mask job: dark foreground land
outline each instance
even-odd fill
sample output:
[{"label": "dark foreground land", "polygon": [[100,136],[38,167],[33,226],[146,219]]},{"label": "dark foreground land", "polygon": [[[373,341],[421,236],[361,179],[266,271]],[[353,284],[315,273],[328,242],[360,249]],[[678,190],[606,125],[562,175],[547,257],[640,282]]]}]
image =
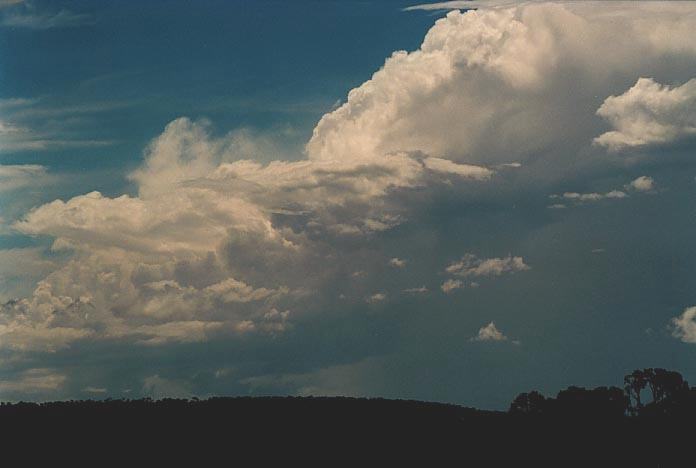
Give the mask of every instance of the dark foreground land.
[{"label": "dark foreground land", "polygon": [[[90,466],[142,466],[150,462],[162,467],[172,462],[180,466],[358,466],[450,466],[473,467],[647,467],[696,466],[696,423],[692,413],[631,416],[577,412],[540,414],[482,411],[449,405],[396,400],[338,398],[214,398],[206,400],[139,400],[81,401],[4,405],[0,409],[2,466],[34,466],[39,460],[67,466],[86,463]],[[14,458],[13,451],[20,455],[22,464],[4,464]]]}]

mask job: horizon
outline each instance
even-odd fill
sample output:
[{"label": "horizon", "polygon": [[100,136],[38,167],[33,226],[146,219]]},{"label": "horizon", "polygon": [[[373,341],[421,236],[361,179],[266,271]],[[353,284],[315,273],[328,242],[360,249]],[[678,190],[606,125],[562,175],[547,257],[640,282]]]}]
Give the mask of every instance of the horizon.
[{"label": "horizon", "polygon": [[534,389],[550,396],[569,386],[622,386],[621,378],[634,369],[652,367],[678,370],[691,383],[696,377],[696,2],[536,2],[280,1],[119,2],[0,0],[0,401],[235,396],[342,396],[430,401],[504,411],[516,395]]}]

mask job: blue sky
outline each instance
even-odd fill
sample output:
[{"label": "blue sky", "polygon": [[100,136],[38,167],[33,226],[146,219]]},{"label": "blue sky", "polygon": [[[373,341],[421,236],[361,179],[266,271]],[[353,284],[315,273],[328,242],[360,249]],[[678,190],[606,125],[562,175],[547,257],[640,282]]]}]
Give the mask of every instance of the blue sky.
[{"label": "blue sky", "polygon": [[516,393],[535,388],[552,394],[568,385],[616,385],[633,367],[673,367],[692,380],[696,347],[695,219],[696,57],[696,9],[689,3],[537,3],[476,2],[477,11],[459,11],[461,1],[431,8],[398,1],[68,2],[0,1],[0,326],[0,399],[29,399],[185,395],[339,394],[436,400],[503,409]]}]

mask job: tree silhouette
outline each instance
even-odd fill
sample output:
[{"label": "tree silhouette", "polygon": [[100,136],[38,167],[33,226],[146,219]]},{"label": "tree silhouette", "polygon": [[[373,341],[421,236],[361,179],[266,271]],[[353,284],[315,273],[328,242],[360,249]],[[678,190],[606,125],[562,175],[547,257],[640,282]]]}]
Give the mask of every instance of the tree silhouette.
[{"label": "tree silhouette", "polygon": [[544,412],[547,401],[543,395],[536,391],[532,391],[528,393],[522,393],[517,396],[510,405],[509,412],[515,414],[541,414]]},{"label": "tree silhouette", "polygon": [[641,392],[646,388],[647,382],[647,376],[644,370],[634,370],[632,373],[624,377],[624,389],[631,405],[630,407],[632,414],[637,414],[641,409],[643,405],[641,399]]},{"label": "tree silhouette", "polygon": [[647,383],[652,395],[653,403],[658,404],[675,397],[680,393],[689,390],[688,384],[678,372],[670,371],[660,368],[651,368],[645,370],[647,377]]},{"label": "tree silhouette", "polygon": [[[647,410],[650,414],[662,411],[668,406],[672,405],[679,399],[688,396],[689,389],[688,382],[684,380],[680,373],[659,368],[647,368],[642,370],[636,370],[624,377],[624,388],[631,403],[635,402],[630,408],[632,414],[638,414],[646,411],[646,406],[651,408]],[[649,403],[644,403],[641,399],[641,392],[647,388],[652,399]]]}]

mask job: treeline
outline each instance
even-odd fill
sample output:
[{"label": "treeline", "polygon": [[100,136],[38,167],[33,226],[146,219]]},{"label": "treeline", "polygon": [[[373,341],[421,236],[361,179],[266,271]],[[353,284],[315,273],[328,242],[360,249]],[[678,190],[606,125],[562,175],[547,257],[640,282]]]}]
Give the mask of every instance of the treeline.
[{"label": "treeline", "polygon": [[536,391],[519,394],[510,405],[509,412],[515,415],[526,415],[567,416],[589,418],[610,418],[659,416],[696,417],[696,387],[691,387],[679,372],[658,368],[647,368],[640,370],[636,370],[624,377],[624,387],[601,387],[590,389],[573,386],[559,392],[555,398],[548,398]]},{"label": "treeline", "polygon": [[144,465],[143,453],[155,466],[283,465],[316,466],[372,466],[555,467],[606,467],[655,468],[696,466],[691,448],[696,420],[696,391],[676,372],[653,368],[634,371],[624,378],[624,387],[568,388],[549,398],[535,391],[520,394],[513,400],[508,411],[484,411],[454,405],[404,400],[313,397],[245,397],[196,399],[120,399],[0,404],[0,446],[6,459],[21,448],[22,464],[9,466],[34,466],[49,457],[52,463],[78,458],[92,466],[101,466],[107,461],[126,467]]}]

